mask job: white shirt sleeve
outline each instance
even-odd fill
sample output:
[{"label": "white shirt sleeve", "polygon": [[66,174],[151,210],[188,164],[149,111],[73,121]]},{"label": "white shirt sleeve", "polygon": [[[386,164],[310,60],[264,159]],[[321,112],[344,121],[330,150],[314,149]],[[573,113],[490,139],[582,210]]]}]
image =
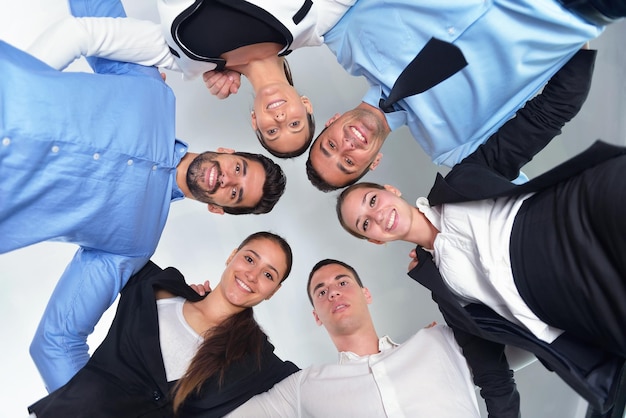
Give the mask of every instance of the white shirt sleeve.
[{"label": "white shirt sleeve", "polygon": [[65,68],[72,62],[82,56],[107,58],[105,59],[135,63],[146,66],[155,66],[180,71],[162,34],[160,25],[150,21],[128,18],[92,17],[83,18],[69,17],[58,22],[41,34],[27,52],[54,68],[61,70]]},{"label": "white shirt sleeve", "polygon": [[226,416],[229,418],[249,418],[272,417],[298,417],[300,409],[300,397],[301,381],[306,370],[302,370],[291,375],[274,385],[274,387],[268,391],[255,396],[249,400],[244,404]]}]

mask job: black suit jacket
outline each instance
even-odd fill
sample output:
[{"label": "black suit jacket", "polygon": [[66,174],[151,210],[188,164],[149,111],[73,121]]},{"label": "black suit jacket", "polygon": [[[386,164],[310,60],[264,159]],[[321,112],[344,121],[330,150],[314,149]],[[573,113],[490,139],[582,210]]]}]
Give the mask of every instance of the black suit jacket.
[{"label": "black suit jacket", "polygon": [[[203,299],[186,284],[184,278],[179,271],[171,267],[163,270],[150,261],[142,270],[132,277],[122,291],[115,318],[105,339],[85,366],[65,385],[30,407],[28,411],[37,413],[37,418],[70,416],[75,417],[173,417],[170,393],[172,384],[167,382],[160,348],[157,311],[154,293],[155,289],[163,289],[192,301]],[[269,390],[273,385],[299,369],[293,363],[280,360],[273,352],[273,347],[266,339],[262,353],[259,371],[256,358],[251,356],[232,365],[225,375],[223,384],[219,386],[216,379],[209,379],[204,385],[200,395],[190,398],[183,406],[180,417],[221,417],[243,403],[256,394]]]},{"label": "black suit jacket", "polygon": [[[550,81],[541,94],[532,100],[473,153],[458,164],[444,177],[439,174],[428,196],[429,202],[432,206],[537,192],[572,176],[592,166],[625,153],[625,149],[597,141],[584,152],[531,181],[519,186],[510,182],[519,175],[519,169],[561,132],[562,126],[578,112],[588,93],[595,60],[595,51],[579,51]],[[616,386],[624,359],[607,354],[564,334],[558,340],[558,346],[545,343],[526,330],[508,321],[483,304],[472,304],[462,307],[443,281],[429,253],[418,247],[418,264],[408,275],[432,291],[432,298],[438,305],[446,321],[452,329],[473,371],[476,384],[480,386],[491,416],[514,416],[513,408],[506,408],[507,396],[512,396],[511,382],[506,380],[508,366],[503,358],[504,345],[513,345],[534,353],[546,367],[554,371],[592,405],[603,412],[613,404]],[[503,386],[499,392],[493,380]]]}]

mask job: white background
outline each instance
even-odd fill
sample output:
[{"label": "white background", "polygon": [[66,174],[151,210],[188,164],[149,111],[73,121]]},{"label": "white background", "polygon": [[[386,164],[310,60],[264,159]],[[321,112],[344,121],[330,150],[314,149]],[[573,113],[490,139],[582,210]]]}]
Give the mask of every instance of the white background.
[{"label": "white background", "polygon": [[[304,157],[280,162],[288,177],[287,192],[271,214],[258,216],[219,216],[208,213],[204,206],[189,200],[172,204],[167,225],[153,260],[162,267],[171,265],[180,269],[190,282],[217,281],[228,254],[248,234],[263,229],[282,234],[293,247],[295,258],[291,276],[272,301],[256,308],[257,317],[277,347],[279,355],[304,367],[314,363],[335,361],[335,350],[324,330],[315,325],[305,290],[306,278],[311,267],[322,258],[337,258],[354,266],[375,297],[371,309],[379,332],[401,342],[422,326],[441,317],[429,293],[405,276],[411,244],[394,242],[381,247],[357,240],[341,230],[334,212],[335,193],[324,195],[313,188],[305,177]],[[27,405],[45,395],[44,387],[28,354],[28,347],[53,286],[75,250],[73,245],[44,243],[0,256],[0,337],[0,369],[2,373],[0,396],[0,417],[25,417]],[[595,138],[626,146],[626,84],[624,80],[626,24],[622,22],[611,27],[590,45],[600,50],[591,94],[580,114],[548,148],[524,170],[530,176],[536,175],[588,146]],[[168,73],[167,79],[177,96],[177,137],[190,143],[190,151],[212,150],[221,146],[253,152],[263,152],[250,128],[249,116],[252,100],[251,89],[245,80],[237,97],[222,102],[210,96],[200,80],[183,82],[177,73]],[[289,56],[296,85],[313,102],[319,132],[325,121],[336,112],[344,111],[357,105],[367,86],[364,80],[347,76],[325,47],[298,50]],[[380,166],[367,180],[396,185],[409,200],[427,193],[437,171],[404,128],[393,133],[383,148],[384,157]],[[583,417],[587,405],[557,377],[536,362],[515,373],[522,399],[522,415],[535,418]],[[24,49],[51,23],[69,13],[65,0],[0,0],[0,38]],[[129,16],[157,19],[153,1],[129,0],[124,2]],[[114,312],[110,308],[90,340],[92,350],[104,336]],[[77,63],[72,70],[85,70],[85,63]]]}]

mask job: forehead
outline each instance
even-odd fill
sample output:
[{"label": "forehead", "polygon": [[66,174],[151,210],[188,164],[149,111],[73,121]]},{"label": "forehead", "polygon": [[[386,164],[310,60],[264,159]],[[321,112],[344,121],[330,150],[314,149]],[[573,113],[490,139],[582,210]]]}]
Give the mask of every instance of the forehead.
[{"label": "forehead", "polygon": [[338,264],[330,264],[322,267],[316,271],[313,275],[311,279],[310,287],[310,291],[313,291],[315,287],[321,284],[327,284],[335,280],[340,276],[347,277],[354,279],[352,273],[345,267]]}]

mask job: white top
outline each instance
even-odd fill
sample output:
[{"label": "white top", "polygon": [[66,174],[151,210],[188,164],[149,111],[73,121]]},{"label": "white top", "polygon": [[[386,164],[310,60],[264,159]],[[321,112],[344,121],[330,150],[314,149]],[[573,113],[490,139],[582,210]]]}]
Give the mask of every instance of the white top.
[{"label": "white top", "polygon": [[268,392],[255,396],[242,406],[231,413],[228,417],[360,417],[399,417],[480,418],[474,387],[466,361],[449,327],[439,325],[431,328],[421,330],[402,345],[395,344],[387,336],[379,340],[379,353],[362,357],[350,352],[340,352],[339,364],[333,364],[310,367],[292,375],[277,384]]},{"label": "white top", "polygon": [[180,379],[186,371],[191,361],[204,339],[189,326],[183,315],[183,305],[186,299],[182,297],[172,297],[174,298],[158,299],[157,303],[159,330],[159,338],[161,347],[161,351],[167,379],[167,381],[171,381]]},{"label": "white top", "polygon": [[522,299],[515,284],[511,268],[509,246],[512,228],[515,217],[524,200],[533,194],[527,194],[519,196],[442,205],[435,207],[430,207],[427,199],[423,197],[417,199],[416,206],[433,224],[440,232],[434,241],[433,260],[438,268],[445,283],[456,296],[464,303],[478,302],[486,305],[508,320],[526,328],[538,338],[549,343],[558,337],[563,331],[545,324],[534,314]]}]

